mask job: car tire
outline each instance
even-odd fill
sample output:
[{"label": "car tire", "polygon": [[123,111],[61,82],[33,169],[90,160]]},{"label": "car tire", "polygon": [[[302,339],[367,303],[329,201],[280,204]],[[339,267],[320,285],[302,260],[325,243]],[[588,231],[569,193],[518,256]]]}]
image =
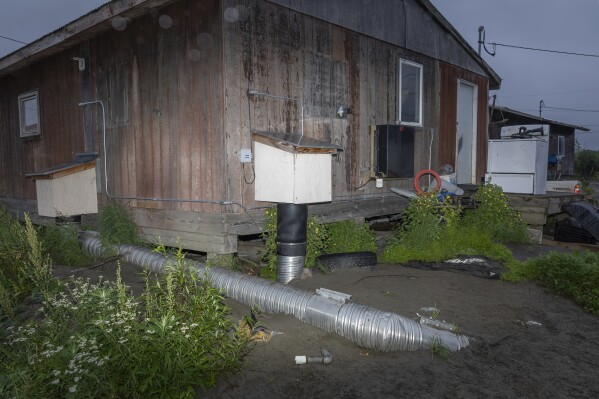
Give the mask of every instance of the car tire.
[{"label": "car tire", "polygon": [[323,266],[329,271],[339,270],[357,267],[363,268],[368,267],[372,268],[376,266],[377,262],[377,255],[373,252],[357,252],[353,253],[341,253],[322,255],[316,258],[317,263]]}]

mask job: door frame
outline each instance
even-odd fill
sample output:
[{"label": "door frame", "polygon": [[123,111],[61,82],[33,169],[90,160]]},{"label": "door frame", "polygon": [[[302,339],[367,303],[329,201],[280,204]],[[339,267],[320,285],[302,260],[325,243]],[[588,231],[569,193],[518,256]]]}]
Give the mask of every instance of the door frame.
[{"label": "door frame", "polygon": [[459,94],[461,85],[469,86],[473,88],[472,110],[472,140],[471,163],[471,174],[469,184],[476,184],[476,174],[478,135],[477,123],[478,93],[478,85],[463,79],[457,79],[456,104],[456,128],[455,139],[456,137],[455,154],[456,180],[459,166],[458,163],[458,146],[459,114],[459,110],[460,106],[459,101]]}]

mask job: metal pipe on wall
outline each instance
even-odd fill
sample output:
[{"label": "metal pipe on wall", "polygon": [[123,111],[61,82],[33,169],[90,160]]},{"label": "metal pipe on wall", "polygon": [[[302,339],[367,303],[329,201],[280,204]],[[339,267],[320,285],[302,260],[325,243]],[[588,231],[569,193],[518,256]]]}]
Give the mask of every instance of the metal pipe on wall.
[{"label": "metal pipe on wall", "polygon": [[255,225],[261,230],[261,229],[248,211],[250,209],[264,209],[264,206],[249,208],[238,202],[227,200],[213,200],[195,199],[173,198],[142,197],[138,196],[119,196],[111,194],[108,189],[107,156],[106,133],[106,116],[104,103],[100,100],[94,100],[92,101],[80,102],[78,105],[83,107],[94,104],[99,104],[102,112],[102,130],[103,150],[105,194],[109,199],[134,200],[165,202],[179,202],[190,203],[213,204],[224,206],[231,205],[239,206],[250,218]]},{"label": "metal pipe on wall", "polygon": [[[437,330],[400,315],[355,303],[343,303],[299,288],[226,269],[217,267],[206,268],[202,263],[194,261],[187,262],[197,270],[200,277],[206,278],[214,287],[221,290],[229,297],[248,306],[257,306],[263,311],[269,313],[281,313],[292,315],[300,320],[329,332],[334,332],[365,348],[385,352],[401,350],[415,350],[429,348],[439,343],[454,352],[469,345],[468,337],[441,330]],[[161,274],[169,262],[174,262],[174,257],[162,255],[147,249],[128,245],[120,245],[119,250],[122,260]],[[104,251],[99,237],[92,232],[82,232],[79,237],[85,249],[93,255],[101,256]]]}]

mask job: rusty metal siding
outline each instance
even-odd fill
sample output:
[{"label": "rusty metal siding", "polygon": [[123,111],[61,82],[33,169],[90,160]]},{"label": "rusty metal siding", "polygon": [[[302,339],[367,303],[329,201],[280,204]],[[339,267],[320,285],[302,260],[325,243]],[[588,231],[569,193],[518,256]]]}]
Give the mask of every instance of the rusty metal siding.
[{"label": "rusty metal siding", "polygon": [[457,94],[458,80],[463,80],[476,85],[478,89],[477,124],[477,145],[476,176],[478,182],[483,177],[486,171],[486,165],[488,141],[487,133],[488,127],[488,80],[484,77],[467,71],[446,63],[440,63],[441,86],[440,95],[440,122],[439,127],[440,131],[439,144],[439,164],[449,164],[455,167],[456,155],[457,98]]}]

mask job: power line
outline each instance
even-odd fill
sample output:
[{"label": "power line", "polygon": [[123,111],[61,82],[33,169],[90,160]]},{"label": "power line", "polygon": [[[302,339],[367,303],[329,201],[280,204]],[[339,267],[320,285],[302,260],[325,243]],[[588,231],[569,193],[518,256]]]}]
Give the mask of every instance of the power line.
[{"label": "power line", "polygon": [[595,113],[599,112],[599,110],[586,110],[569,108],[559,107],[555,107],[547,106],[543,105],[542,109],[543,108],[558,110],[572,111],[577,112],[591,112]]},{"label": "power line", "polygon": [[1,38],[11,41],[27,45],[28,43],[15,39],[1,35],[0,34],[0,38]]},{"label": "power line", "polygon": [[599,55],[595,54],[580,53],[564,51],[545,49],[513,45],[498,43],[488,43],[494,47],[498,46],[521,49],[528,50],[546,52],[562,54],[571,55],[599,58]]},{"label": "power line", "polygon": [[499,96],[503,98],[514,97],[528,97],[549,96],[556,95],[569,94],[573,94],[587,92],[599,91],[599,88],[596,88],[592,89],[576,90],[560,92],[549,93],[527,94],[519,94],[507,95],[499,94]]},{"label": "power line", "polygon": [[535,51],[554,53],[561,54],[581,56],[599,58],[599,55],[595,54],[581,53],[538,48],[515,45],[501,43],[497,43],[493,42],[489,43],[493,48],[493,50],[489,51],[486,46],[487,45],[486,38],[486,34],[484,26],[480,26],[478,30],[479,31],[478,50],[478,54],[481,55],[481,50],[483,49],[490,55],[494,57],[496,54],[496,46],[500,46],[504,47],[521,49]]}]

